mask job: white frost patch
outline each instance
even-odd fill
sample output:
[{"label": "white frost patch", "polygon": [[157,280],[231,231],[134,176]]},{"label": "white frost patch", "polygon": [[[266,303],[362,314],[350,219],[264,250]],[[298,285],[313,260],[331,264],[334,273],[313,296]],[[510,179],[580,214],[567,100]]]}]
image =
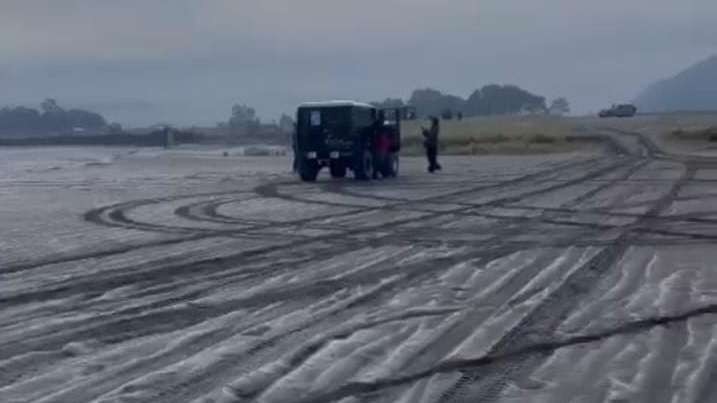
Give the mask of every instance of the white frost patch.
[{"label": "white frost patch", "polygon": [[433,403],[441,401],[443,393],[453,387],[459,379],[461,375],[458,372],[452,373],[437,374],[425,380],[420,381],[399,396],[401,397],[395,402],[400,403]]},{"label": "white frost patch", "polygon": [[560,332],[573,332],[581,329],[585,329],[590,323],[601,322],[600,314],[606,310],[613,310],[620,309],[621,300],[632,291],[632,289],[643,273],[645,263],[649,260],[656,259],[654,254],[647,255],[634,248],[629,248],[617,263],[615,268],[620,271],[618,280],[605,291],[601,292],[598,296],[599,300],[591,300],[587,303],[581,303],[559,327]]},{"label": "white frost patch", "polygon": [[348,339],[344,341],[334,341],[303,363],[301,367],[284,377],[261,396],[260,401],[268,403],[291,402],[296,400],[309,398],[313,394],[326,393],[341,385],[343,381],[352,378],[360,368],[375,361],[396,343],[411,333],[412,329],[402,329],[401,325],[388,326],[380,332],[376,330],[365,330],[356,332]]},{"label": "white frost patch", "polygon": [[714,317],[695,318],[688,321],[688,343],[681,352],[680,359],[673,378],[673,383],[677,388],[672,400],[673,403],[686,402],[699,402],[701,397],[700,393],[712,382],[714,369],[717,365],[717,327],[714,323]]},{"label": "white frost patch", "polygon": [[447,359],[475,358],[485,355],[499,340],[528,315],[548,296],[568,279],[572,273],[578,270],[599,251],[595,247],[582,250],[572,248],[562,254],[523,287],[514,298],[500,306],[491,317],[487,320],[469,337],[448,355]]}]

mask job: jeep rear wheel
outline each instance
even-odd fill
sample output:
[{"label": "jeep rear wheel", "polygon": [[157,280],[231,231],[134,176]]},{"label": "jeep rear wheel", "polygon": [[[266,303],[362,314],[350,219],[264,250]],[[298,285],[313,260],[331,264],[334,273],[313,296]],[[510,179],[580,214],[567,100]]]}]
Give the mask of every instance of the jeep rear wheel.
[{"label": "jeep rear wheel", "polygon": [[391,177],[397,177],[399,170],[399,156],[395,153],[390,153],[387,158],[387,160],[384,166],[382,171],[382,175],[386,178]]},{"label": "jeep rear wheel", "polygon": [[299,165],[299,174],[303,182],[312,182],[316,181],[318,174],[320,170],[320,167],[316,161],[303,158]]}]

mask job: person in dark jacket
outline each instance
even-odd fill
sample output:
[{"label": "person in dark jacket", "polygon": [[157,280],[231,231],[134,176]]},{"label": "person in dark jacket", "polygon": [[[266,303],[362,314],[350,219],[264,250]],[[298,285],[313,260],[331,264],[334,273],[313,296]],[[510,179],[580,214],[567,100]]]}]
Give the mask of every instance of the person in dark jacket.
[{"label": "person in dark jacket", "polygon": [[422,128],[424,139],[424,146],[426,150],[426,154],[428,161],[428,171],[432,173],[438,170],[439,172],[442,168],[441,166],[437,161],[439,131],[440,133],[439,121],[437,117],[431,117],[431,125],[430,129]]},{"label": "person in dark jacket", "polygon": [[298,147],[298,137],[297,139],[298,133],[297,125],[295,122],[293,125],[293,131],[291,137],[292,146],[293,154],[293,162],[292,169],[293,173],[297,174],[299,170]]}]

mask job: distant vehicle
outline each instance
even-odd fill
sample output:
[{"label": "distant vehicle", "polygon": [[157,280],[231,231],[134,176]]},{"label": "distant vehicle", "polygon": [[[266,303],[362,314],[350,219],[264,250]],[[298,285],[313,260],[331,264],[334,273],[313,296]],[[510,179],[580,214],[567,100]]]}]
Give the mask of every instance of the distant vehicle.
[{"label": "distant vehicle", "polygon": [[612,117],[620,117],[618,118],[627,117],[633,117],[637,113],[637,109],[634,105],[630,104],[621,104],[617,105],[613,105],[611,108],[603,110],[599,112],[599,117],[603,118]]},{"label": "distant vehicle", "polygon": [[[351,101],[306,102],[297,108],[297,122],[294,143],[297,170],[302,180],[308,182],[315,181],[322,167],[328,167],[333,178],[344,178],[348,170],[352,171],[355,178],[359,180],[368,180],[373,177],[374,169],[380,169],[384,177],[396,176],[398,172],[398,153],[400,149],[400,121],[409,111],[405,108],[393,108],[381,111],[372,105]],[[389,163],[382,167],[374,167],[374,143],[379,125],[390,134],[390,146]],[[394,111],[390,118],[387,117],[392,109]],[[384,121],[378,122],[382,116]]]}]

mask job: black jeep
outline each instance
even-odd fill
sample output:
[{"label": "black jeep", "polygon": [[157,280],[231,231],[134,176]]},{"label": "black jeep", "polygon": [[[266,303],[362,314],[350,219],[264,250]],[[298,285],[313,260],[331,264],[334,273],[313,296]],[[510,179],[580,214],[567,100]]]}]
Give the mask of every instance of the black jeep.
[{"label": "black jeep", "polygon": [[374,163],[378,136],[383,130],[390,136],[389,160],[392,168],[398,169],[398,152],[400,148],[400,121],[384,122],[384,113],[371,105],[352,101],[307,102],[298,106],[296,131],[294,141],[295,167],[303,181],[315,181],[320,170],[328,165],[332,178],[342,178],[346,176],[347,170],[351,170],[357,180],[368,180],[374,176],[374,169],[381,171],[384,176],[394,176],[398,173],[392,169],[393,175],[386,175],[385,169]]}]

